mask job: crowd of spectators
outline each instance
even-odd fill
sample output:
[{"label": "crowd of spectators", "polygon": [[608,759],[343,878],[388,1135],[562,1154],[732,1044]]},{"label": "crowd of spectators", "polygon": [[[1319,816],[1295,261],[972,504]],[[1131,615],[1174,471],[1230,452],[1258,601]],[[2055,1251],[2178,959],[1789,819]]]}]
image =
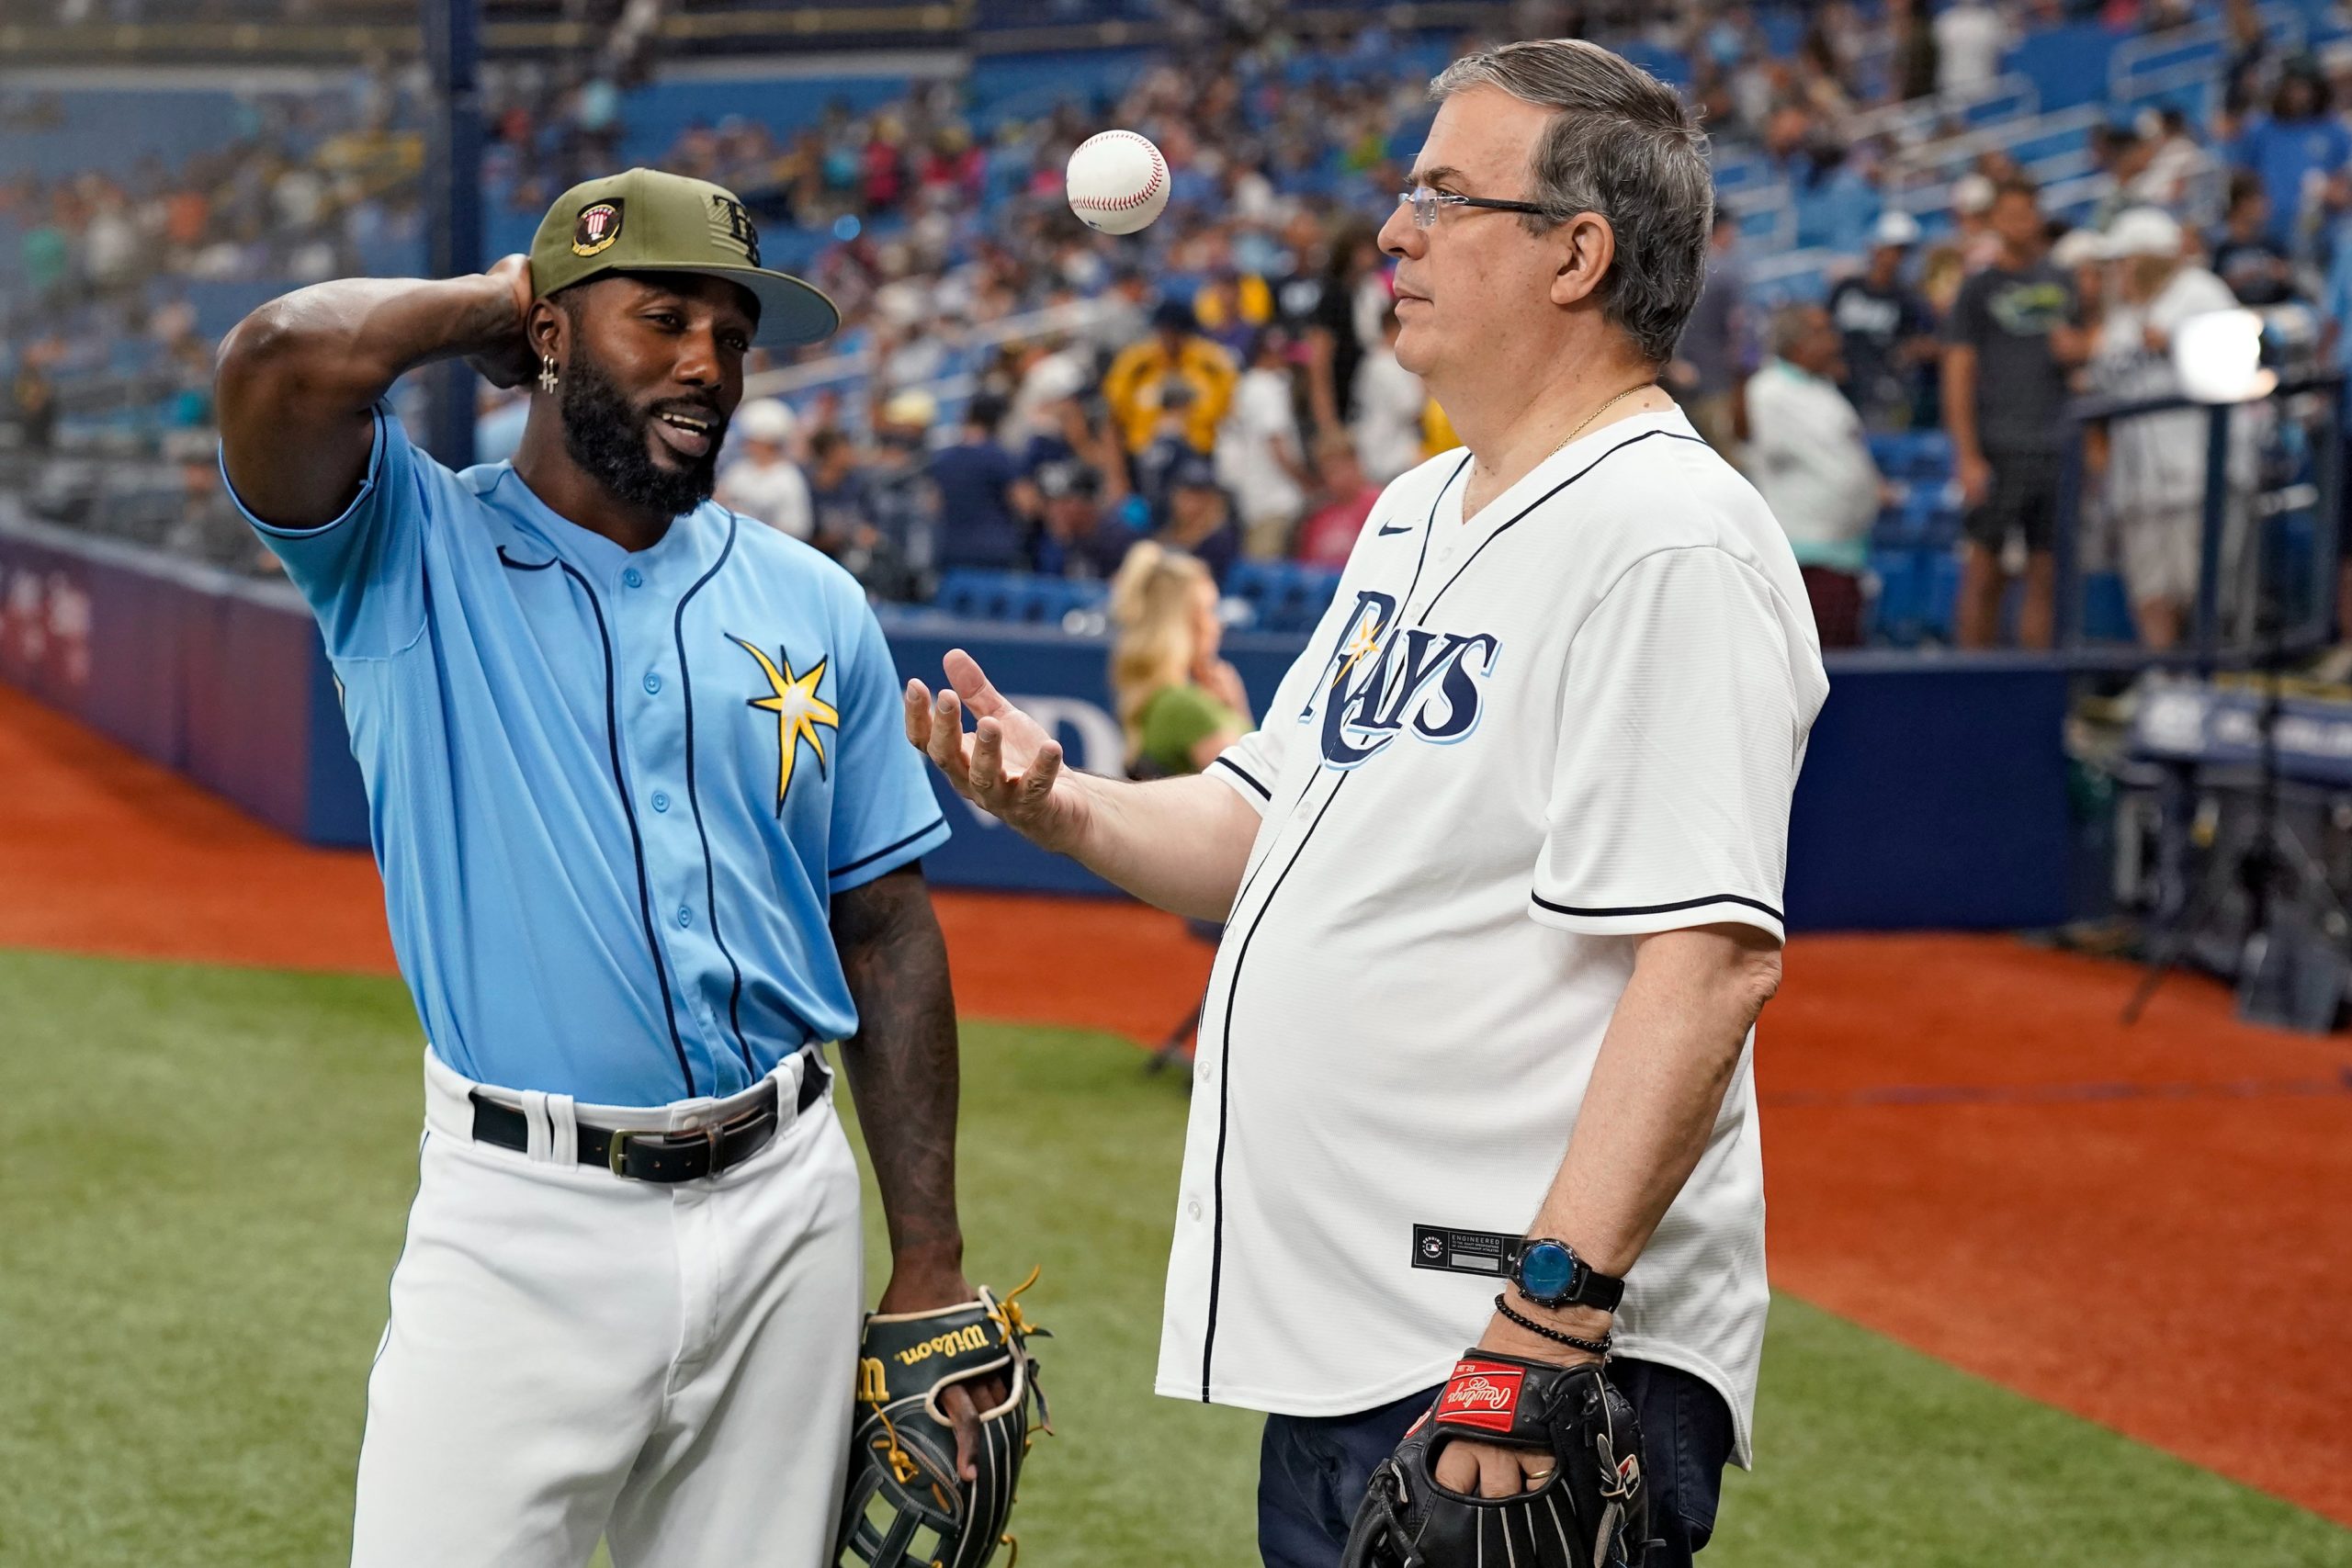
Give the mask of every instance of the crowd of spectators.
[{"label": "crowd of spectators", "polygon": [[[1337,565],[1385,480],[1453,442],[1443,416],[1395,359],[1387,270],[1374,238],[1426,125],[1429,60],[1377,26],[1318,46],[1263,28],[1209,29],[1109,100],[977,120],[958,83],[927,82],[878,109],[835,106],[793,130],[719,114],[686,129],[658,162],[734,187],[771,230],[811,236],[804,269],[843,307],[844,333],[822,352],[854,356],[860,372],[747,404],[736,420],[722,497],[838,556],[878,598],[921,598],[957,569],[1109,578],[1138,538],[1189,550],[1221,576],[1242,557]],[[2225,88],[2211,118],[2154,107],[2094,137],[2099,195],[2072,231],[2044,213],[2007,154],[1988,151],[1951,188],[1951,223],[1928,234],[1894,199],[1916,169],[1905,141],[1948,127],[1885,130],[1884,105],[1984,85],[2028,28],[2090,15],[2114,28],[2163,29],[2188,19],[2178,0],[1892,0],[1869,18],[1843,0],[1806,8],[1798,47],[1776,51],[1750,6],[1701,1],[1624,13],[1627,47],[1679,53],[1719,149],[1737,148],[1798,189],[1854,192],[1865,219],[1829,265],[1824,299],[1773,315],[1753,303],[1754,245],[1730,212],[1717,223],[1703,298],[1665,379],[1704,434],[1749,472],[1791,524],[1832,641],[1859,634],[1871,525],[1905,482],[1868,468],[1871,435],[1946,428],[1970,519],[1960,639],[1991,641],[2005,577],[2025,577],[2024,641],[2045,637],[2055,420],[2020,419],[2077,392],[2158,387],[2176,297],[2211,300],[2210,276],[2235,300],[2341,319],[2352,303],[2352,244],[2336,241],[2352,204],[2352,140],[2325,73],[2273,47],[2250,0],[2228,0]],[[413,183],[371,186],[322,154],[336,145],[415,146],[397,129],[413,85],[378,71],[356,102],[260,129],[220,160],[135,182],[22,182],[0,191],[0,209],[49,218],[23,232],[27,279],[78,299],[107,298],[109,277],[211,265],[300,277],[364,270],[387,225],[415,222]],[[492,83],[490,184],[521,211],[618,155],[625,74],[523,67]],[[1077,141],[1107,123],[1134,127],[1163,148],[1174,183],[1168,215],[1140,236],[1116,241],[1080,227],[1059,199],[1060,171]],[[2176,551],[2114,543],[2152,641],[2177,634]],[[19,331],[10,369],[20,426],[37,442],[64,343]],[[1512,26],[1526,32],[1576,31],[1611,19],[1570,5],[1530,0]],[[520,409],[491,399],[481,425],[486,457],[512,441]],[[2176,224],[2175,273],[2156,277],[2145,212]],[[2102,446],[2109,475],[2126,471],[2132,441]],[[198,381],[204,345],[177,350]]]}]

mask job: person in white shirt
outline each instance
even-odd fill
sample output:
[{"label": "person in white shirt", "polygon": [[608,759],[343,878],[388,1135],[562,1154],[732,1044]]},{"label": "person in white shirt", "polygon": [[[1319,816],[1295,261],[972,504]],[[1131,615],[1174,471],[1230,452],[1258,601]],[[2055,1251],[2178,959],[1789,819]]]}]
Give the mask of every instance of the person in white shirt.
[{"label": "person in white shirt", "polygon": [[[1399,363],[1426,381],[1464,443],[1391,482],[1364,525],[1329,610],[1252,731],[1195,777],[1138,784],[1065,771],[1060,744],[959,649],[945,658],[948,689],[906,688],[907,730],[964,798],[1158,907],[1226,924],[1205,1004],[1162,1323],[1160,1393],[1265,1410],[1258,1535],[1269,1568],[1334,1568],[1372,1477],[1466,1354],[1606,1368],[1638,1412],[1652,1542],[1630,1548],[1646,1568],[1685,1565],[1712,1532],[1724,1463],[1746,1461],[1767,1303],[1751,1027],[1777,984],[1790,795],[1827,684],[1798,565],[1763,499],[1703,442],[1657,383],[1702,288],[1712,199],[1704,138],[1676,93],[1598,45],[1557,39],[1465,55],[1431,84],[1440,109],[1379,243],[1396,262]],[[1435,1461],[1441,1483],[1496,1499],[1561,1486],[1546,1457],[1456,1439]]]},{"label": "person in white shirt", "polygon": [[[2105,495],[2142,642],[2159,650],[2177,645],[2199,586],[2208,451],[2206,415],[2198,409],[2116,419],[2109,423]],[[2181,386],[2170,353],[2180,324],[2198,314],[2238,308],[2235,297],[2219,276],[2185,259],[2181,224],[2161,209],[2141,207],[2120,215],[2106,236],[2105,254],[2110,264],[2107,307],[2092,346],[2092,385],[2103,396],[2135,400],[2178,395]],[[2242,438],[2233,452],[2222,570],[2231,581],[2243,547],[2252,446]]]},{"label": "person in white shirt", "polygon": [[1271,324],[1260,329],[1252,341],[1248,365],[1238,382],[1231,409],[1219,429],[1215,454],[1218,479],[1236,498],[1243,529],[1242,552],[1256,559],[1279,559],[1285,556],[1305,503],[1309,475],[1304,459],[1295,409],[1291,357],[1293,340],[1285,328]]},{"label": "person in white shirt", "polygon": [[1351,432],[1363,468],[1374,483],[1385,484],[1423,461],[1422,421],[1429,397],[1422,379],[1399,363],[1396,348],[1400,323],[1393,308],[1382,317],[1380,342],[1366,352],[1356,371]]},{"label": "person in white shirt", "polygon": [[2009,41],[2009,29],[1998,10],[1983,0],[1955,0],[1934,17],[1932,30],[1938,51],[1938,90],[1943,94],[1962,93],[1985,85],[2000,76],[2003,55]]},{"label": "person in white shirt", "polygon": [[1750,462],[1747,471],[1788,536],[1804,578],[1823,648],[1859,645],[1869,534],[1886,489],[1871,454],[1860,415],[1838,388],[1845,373],[1839,333],[1826,309],[1812,304],[1790,304],[1776,313],[1770,327],[1771,357],[1746,384]]},{"label": "person in white shirt", "polygon": [[741,454],[718,477],[715,496],[719,503],[799,540],[808,540],[813,530],[813,509],[807,478],[787,452],[797,424],[790,407],[776,399],[763,399],[744,404],[731,423],[741,445]]}]

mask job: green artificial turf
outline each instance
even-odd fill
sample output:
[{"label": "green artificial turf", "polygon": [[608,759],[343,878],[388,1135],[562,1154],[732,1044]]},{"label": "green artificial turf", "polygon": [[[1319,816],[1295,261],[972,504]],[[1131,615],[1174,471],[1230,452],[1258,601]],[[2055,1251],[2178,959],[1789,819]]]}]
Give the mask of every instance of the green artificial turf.
[{"label": "green artificial turf", "polygon": [[[343,1562],[365,1383],[413,1179],[419,1038],[403,990],[391,982],[0,953],[0,1562],[75,1568],[266,1568]],[[1256,1418],[1154,1398],[1148,1392],[1183,1111],[1182,1082],[1146,1079],[1131,1048],[1072,1031],[968,1027],[963,1190],[973,1275],[1007,1288],[1038,1262],[1046,1276],[1023,1303],[1059,1337],[1040,1346],[1061,1438],[1039,1444],[1014,1520],[1024,1568],[1250,1564]],[[1940,1365],[1786,1298],[1776,1307],[1758,1424],[1763,1469],[1733,1476],[1711,1568],[1814,1568],[1820,1564],[2352,1565],[2352,1532]]]}]

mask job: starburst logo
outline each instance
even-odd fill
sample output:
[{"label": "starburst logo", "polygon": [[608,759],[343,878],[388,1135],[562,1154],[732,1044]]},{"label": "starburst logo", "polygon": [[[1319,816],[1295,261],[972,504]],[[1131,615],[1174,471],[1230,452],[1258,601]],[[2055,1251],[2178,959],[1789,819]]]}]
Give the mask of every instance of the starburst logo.
[{"label": "starburst logo", "polygon": [[799,749],[804,742],[813,750],[820,778],[825,777],[830,764],[822,729],[839,730],[839,712],[817,695],[830,661],[821,658],[803,674],[796,675],[783,649],[773,661],[760,648],[730,634],[730,637],[757,661],[771,688],[769,694],[750,699],[747,706],[776,716],[780,753],[775,810],[780,818],[794,774]]}]

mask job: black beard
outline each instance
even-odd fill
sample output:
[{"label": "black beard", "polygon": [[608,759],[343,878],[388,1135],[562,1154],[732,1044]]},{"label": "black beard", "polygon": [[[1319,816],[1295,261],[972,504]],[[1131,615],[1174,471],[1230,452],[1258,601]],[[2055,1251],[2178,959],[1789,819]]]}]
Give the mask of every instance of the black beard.
[{"label": "black beard", "polygon": [[711,451],[697,460],[677,457],[679,467],[667,468],[657,462],[649,446],[652,413],[638,412],[597,363],[577,344],[564,376],[560,407],[566,450],[573,461],[624,503],[670,519],[693,510],[713,494],[724,425],[712,412]]}]

